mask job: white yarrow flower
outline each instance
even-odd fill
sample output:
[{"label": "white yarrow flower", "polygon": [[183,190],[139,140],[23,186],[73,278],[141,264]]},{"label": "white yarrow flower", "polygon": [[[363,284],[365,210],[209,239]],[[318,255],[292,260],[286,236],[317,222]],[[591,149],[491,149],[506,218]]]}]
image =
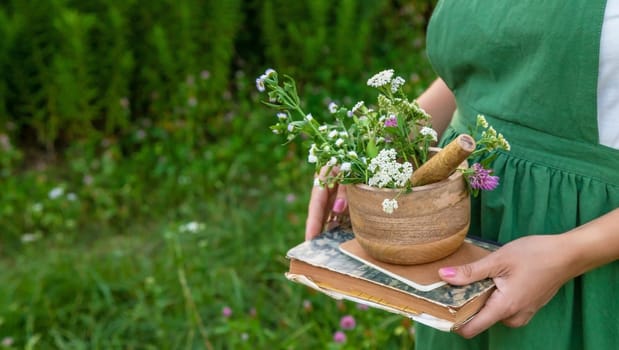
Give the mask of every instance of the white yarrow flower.
[{"label": "white yarrow flower", "polygon": [[398,203],[396,199],[385,199],[382,203],[383,210],[385,213],[392,214],[394,210],[398,208]]},{"label": "white yarrow flower", "polygon": [[392,80],[391,83],[391,89],[392,93],[393,93],[397,92],[400,87],[405,83],[405,81],[402,77],[398,76]]},{"label": "white yarrow flower", "polygon": [[367,85],[369,86],[376,87],[381,87],[391,82],[394,71],[393,69],[387,69],[389,70],[384,70],[378,73],[372,77],[367,81]]},{"label": "white yarrow flower", "polygon": [[429,135],[431,136],[433,141],[437,141],[438,140],[438,136],[437,132],[433,129],[429,127],[423,127],[420,131],[421,134],[424,135]]},{"label": "white yarrow flower", "polygon": [[396,162],[397,152],[393,149],[382,149],[375,158],[371,159],[367,169],[374,175],[368,180],[368,185],[380,188],[392,185],[399,188],[406,186],[413,172],[412,164],[408,162],[400,163]]}]

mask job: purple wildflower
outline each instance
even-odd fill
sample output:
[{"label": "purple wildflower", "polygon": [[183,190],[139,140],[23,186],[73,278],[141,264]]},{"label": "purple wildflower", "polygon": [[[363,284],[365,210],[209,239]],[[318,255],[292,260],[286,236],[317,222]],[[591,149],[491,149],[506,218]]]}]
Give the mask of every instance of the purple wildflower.
[{"label": "purple wildflower", "polygon": [[345,315],[347,316],[343,316],[340,321],[340,327],[345,330],[350,330],[355,328],[356,324],[356,322],[353,316],[351,315]]},{"label": "purple wildflower", "polygon": [[232,313],[232,309],[228,306],[224,306],[222,310],[222,316],[226,318],[227,318],[231,317]]},{"label": "purple wildflower", "polygon": [[336,331],[333,336],[333,338],[334,342],[339,343],[344,343],[346,340],[346,335],[341,331]]},{"label": "purple wildflower", "polygon": [[481,164],[477,163],[472,165],[473,173],[469,177],[469,183],[472,189],[490,190],[494,190],[498,186],[499,182],[499,177],[490,175],[492,171],[488,169],[483,168]]},{"label": "purple wildflower", "polygon": [[386,127],[397,127],[398,124],[397,119],[395,115],[391,115],[385,120],[384,125]]}]

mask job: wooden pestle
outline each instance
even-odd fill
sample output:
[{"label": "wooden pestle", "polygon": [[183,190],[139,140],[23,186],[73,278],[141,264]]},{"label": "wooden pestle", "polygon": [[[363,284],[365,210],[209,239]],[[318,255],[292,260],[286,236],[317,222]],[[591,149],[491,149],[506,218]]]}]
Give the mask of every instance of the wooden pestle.
[{"label": "wooden pestle", "polygon": [[419,186],[436,182],[443,180],[450,176],[455,169],[475,150],[476,144],[474,139],[469,135],[465,134],[461,134],[417,169],[413,173],[411,177],[411,184],[414,186]]}]

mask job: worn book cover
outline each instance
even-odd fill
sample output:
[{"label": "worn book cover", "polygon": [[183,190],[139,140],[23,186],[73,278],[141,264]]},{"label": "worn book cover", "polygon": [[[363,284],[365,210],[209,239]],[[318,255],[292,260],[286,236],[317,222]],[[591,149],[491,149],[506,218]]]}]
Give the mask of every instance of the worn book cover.
[{"label": "worn book cover", "polygon": [[494,287],[493,281],[489,279],[464,286],[452,286],[441,282],[437,272],[439,267],[446,266],[473,261],[497,248],[496,245],[468,238],[462,249],[464,254],[455,253],[441,261],[429,264],[405,266],[381,263],[364,254],[355,243],[353,234],[350,229],[336,228],[321,234],[317,238],[302,243],[288,251],[287,256],[290,260],[290,269],[286,275],[290,280],[307,285],[337,299],[347,299],[410,317],[417,321],[441,330],[448,331],[465,322],[480,309]]}]

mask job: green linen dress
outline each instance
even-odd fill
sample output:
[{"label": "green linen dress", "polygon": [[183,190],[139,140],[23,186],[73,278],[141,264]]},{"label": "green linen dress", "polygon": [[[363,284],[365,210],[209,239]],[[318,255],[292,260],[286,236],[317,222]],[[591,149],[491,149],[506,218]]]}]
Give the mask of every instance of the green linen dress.
[{"label": "green linen dress", "polygon": [[[437,73],[455,93],[458,109],[444,139],[444,144],[474,125],[477,114],[484,114],[491,125],[505,136],[511,145],[511,151],[499,155],[492,167],[501,180],[497,190],[483,193],[473,200],[472,219],[470,233],[504,243],[525,235],[562,233],[598,217],[619,206],[619,151],[599,144],[597,124],[597,87],[600,34],[604,16],[605,0],[445,0],[438,3],[428,28],[428,55]],[[416,326],[416,349],[619,349],[619,261],[591,271],[567,283],[548,304],[542,307],[526,327],[510,328],[499,323],[470,341],[455,334],[440,332],[421,325]],[[534,288],[523,284],[522,288]]]}]

